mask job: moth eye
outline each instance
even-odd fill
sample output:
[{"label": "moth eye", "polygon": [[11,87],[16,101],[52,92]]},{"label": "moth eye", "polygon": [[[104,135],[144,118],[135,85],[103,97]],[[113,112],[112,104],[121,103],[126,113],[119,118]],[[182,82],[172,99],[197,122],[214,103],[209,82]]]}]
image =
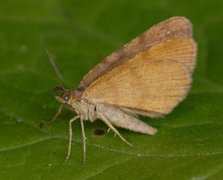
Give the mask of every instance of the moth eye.
[{"label": "moth eye", "polygon": [[66,101],[70,100],[69,99],[69,97],[70,96],[67,95],[63,96],[63,99]]}]

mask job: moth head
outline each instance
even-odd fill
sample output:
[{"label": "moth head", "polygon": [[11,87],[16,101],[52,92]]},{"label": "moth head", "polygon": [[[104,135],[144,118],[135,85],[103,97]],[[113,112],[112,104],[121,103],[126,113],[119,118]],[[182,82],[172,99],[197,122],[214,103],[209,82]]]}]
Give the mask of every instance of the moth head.
[{"label": "moth head", "polygon": [[65,104],[69,104],[70,99],[71,95],[71,92],[70,91],[65,89],[62,87],[56,87],[52,90],[55,92],[58,92],[62,94],[59,96],[55,96],[56,100],[58,100],[60,103]]}]

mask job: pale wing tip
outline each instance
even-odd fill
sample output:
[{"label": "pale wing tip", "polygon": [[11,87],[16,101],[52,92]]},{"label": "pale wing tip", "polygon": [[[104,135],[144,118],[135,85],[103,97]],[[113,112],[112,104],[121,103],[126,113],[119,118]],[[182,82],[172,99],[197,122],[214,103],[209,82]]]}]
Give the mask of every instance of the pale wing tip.
[{"label": "pale wing tip", "polygon": [[158,131],[158,129],[154,128],[153,129],[150,133],[150,135],[155,135]]},{"label": "pale wing tip", "polygon": [[147,125],[144,130],[144,131],[141,132],[149,135],[155,135],[158,131],[159,130],[155,128],[147,124]]}]

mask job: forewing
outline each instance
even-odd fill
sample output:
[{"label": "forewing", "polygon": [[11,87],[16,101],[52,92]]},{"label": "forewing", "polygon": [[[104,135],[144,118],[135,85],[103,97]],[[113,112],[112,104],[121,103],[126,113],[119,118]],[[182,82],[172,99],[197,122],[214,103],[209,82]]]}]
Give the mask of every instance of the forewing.
[{"label": "forewing", "polygon": [[146,51],[157,44],[167,41],[171,39],[175,39],[184,37],[185,38],[192,38],[192,26],[189,20],[183,17],[172,17],[154,26],[143,33],[125,45],[121,48],[105,58],[103,61],[98,64],[91,70],[86,74],[81,82],[78,87],[76,93],[79,98],[85,89],[94,81],[98,78],[106,73],[115,67],[134,57],[135,55]]},{"label": "forewing", "polygon": [[191,86],[191,76],[194,67],[196,55],[196,45],[191,38],[179,38],[177,39],[169,40],[158,44],[152,47],[147,51],[140,53],[132,58],[116,67],[97,79],[87,87],[82,96],[82,97],[96,103],[103,103],[118,106],[130,111],[150,116],[163,115],[169,113],[179,102],[185,98]]}]

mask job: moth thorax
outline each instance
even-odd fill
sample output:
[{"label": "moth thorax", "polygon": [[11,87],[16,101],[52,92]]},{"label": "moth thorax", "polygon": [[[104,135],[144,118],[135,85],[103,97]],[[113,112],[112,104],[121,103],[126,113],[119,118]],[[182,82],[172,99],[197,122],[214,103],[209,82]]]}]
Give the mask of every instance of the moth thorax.
[{"label": "moth thorax", "polygon": [[95,121],[97,117],[96,110],[96,105],[92,103],[86,102],[88,101],[81,99],[83,100],[76,101],[75,107],[75,111],[80,115],[81,118],[82,116],[83,120],[90,120],[91,122]]}]

